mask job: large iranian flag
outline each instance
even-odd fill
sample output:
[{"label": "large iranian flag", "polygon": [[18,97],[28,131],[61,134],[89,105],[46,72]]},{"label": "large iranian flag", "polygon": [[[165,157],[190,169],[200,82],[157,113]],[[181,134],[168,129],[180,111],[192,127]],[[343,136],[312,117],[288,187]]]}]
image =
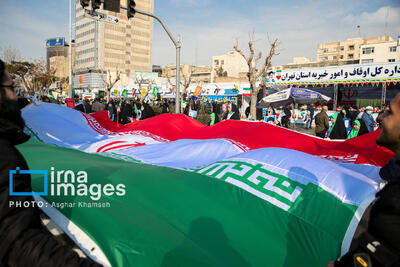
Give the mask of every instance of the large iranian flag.
[{"label": "large iranian flag", "polygon": [[183,115],[166,114],[124,126],[109,121],[105,112],[88,115],[71,109],[53,104],[33,103],[23,110],[28,132],[36,139],[19,146],[31,170],[47,170],[50,175],[46,185],[40,176],[32,176],[33,191],[40,192],[47,186],[49,193],[34,197],[42,208],[89,256],[106,265],[117,266],[325,266],[327,261],[336,259],[348,249],[357,224],[366,207],[370,204],[381,182],[377,172],[394,154],[375,145],[376,132],[346,141],[326,141],[267,124],[251,122],[227,121],[211,126],[205,126]]}]

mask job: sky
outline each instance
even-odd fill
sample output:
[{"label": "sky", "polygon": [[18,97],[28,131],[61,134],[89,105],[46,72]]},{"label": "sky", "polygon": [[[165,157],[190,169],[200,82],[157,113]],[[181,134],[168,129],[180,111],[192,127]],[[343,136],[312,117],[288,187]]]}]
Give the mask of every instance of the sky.
[{"label": "sky", "polygon": [[[255,41],[256,51],[261,51],[264,56],[269,52],[270,40],[279,39],[278,51],[279,55],[274,56],[272,65],[282,65],[292,62],[293,57],[304,56],[316,61],[317,44],[344,40],[355,37],[369,37],[388,34],[395,39],[400,35],[400,0],[328,0],[304,0],[300,1],[288,0],[274,1],[264,0],[154,0],[154,14],[161,18],[175,37],[182,36],[181,64],[204,65],[211,66],[212,56],[225,54],[232,50],[237,41],[240,49],[247,53],[247,43],[250,37]],[[45,59],[45,40],[54,37],[68,37],[69,9],[67,0],[1,0],[0,13],[0,49],[11,47],[19,50],[25,60]],[[162,66],[175,64],[175,47],[159,23],[155,20],[154,25],[153,52],[153,64]]]}]

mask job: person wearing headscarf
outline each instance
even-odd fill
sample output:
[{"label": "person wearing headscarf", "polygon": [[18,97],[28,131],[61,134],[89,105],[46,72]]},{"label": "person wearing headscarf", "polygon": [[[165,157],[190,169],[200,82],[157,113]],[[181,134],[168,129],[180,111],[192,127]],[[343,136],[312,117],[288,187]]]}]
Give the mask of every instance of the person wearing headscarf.
[{"label": "person wearing headscarf", "polygon": [[155,116],[155,112],[154,111],[149,104],[148,104],[144,102],[143,103],[141,109],[142,110],[142,114],[140,119],[142,120]]},{"label": "person wearing headscarf", "polygon": [[219,122],[219,117],[215,114],[217,113],[211,113],[210,116],[211,120],[210,121],[209,126],[211,126]]},{"label": "person wearing headscarf", "polygon": [[230,106],[228,106],[228,112],[226,117],[227,119],[236,120],[240,120],[240,116],[239,111],[236,105],[232,103],[232,105]]},{"label": "person wearing headscarf", "polygon": [[331,122],[332,120],[332,125],[330,129],[329,130],[329,138],[332,139],[345,139],[347,138],[347,134],[345,126],[343,119],[343,116],[341,112],[340,112],[332,115]]},{"label": "person wearing headscarf", "polygon": [[350,132],[348,136],[347,135],[347,139],[351,139],[352,138],[357,137],[360,130],[361,124],[359,120],[355,120],[353,126],[353,127]]}]

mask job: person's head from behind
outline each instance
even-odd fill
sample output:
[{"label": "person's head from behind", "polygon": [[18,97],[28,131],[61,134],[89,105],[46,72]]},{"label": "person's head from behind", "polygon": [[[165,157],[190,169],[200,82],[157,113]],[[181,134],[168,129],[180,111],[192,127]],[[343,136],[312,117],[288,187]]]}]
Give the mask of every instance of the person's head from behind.
[{"label": "person's head from behind", "polygon": [[23,130],[25,123],[21,115],[21,112],[18,104],[17,97],[14,90],[14,83],[11,78],[5,67],[4,62],[0,60],[0,119],[5,120],[14,124]]},{"label": "person's head from behind", "polygon": [[45,102],[50,103],[50,101],[49,97],[45,96],[42,97],[42,102]]},{"label": "person's head from behind", "polygon": [[385,111],[384,116],[382,122],[382,130],[379,136],[376,141],[377,145],[383,146],[389,149],[398,155],[400,155],[400,93],[398,93],[395,98],[391,101],[389,109]]},{"label": "person's head from behind", "polygon": [[74,99],[75,103],[78,103],[79,101],[79,95],[75,94]]},{"label": "person's head from behind", "polygon": [[272,124],[274,124],[274,118],[272,117],[268,117],[266,122]]}]

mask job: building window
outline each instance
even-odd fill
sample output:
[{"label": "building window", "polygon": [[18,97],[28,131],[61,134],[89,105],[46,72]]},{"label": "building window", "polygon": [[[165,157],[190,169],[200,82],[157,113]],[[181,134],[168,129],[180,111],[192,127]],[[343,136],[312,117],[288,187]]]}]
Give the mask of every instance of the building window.
[{"label": "building window", "polygon": [[374,47],[365,47],[367,48],[362,48],[362,54],[373,54],[374,52]]},{"label": "building window", "polygon": [[224,63],[224,60],[221,60],[221,65],[225,64]]},{"label": "building window", "polygon": [[364,59],[360,62],[363,63],[372,63],[373,61],[373,59]]},{"label": "building window", "polygon": [[348,58],[351,59],[353,59],[354,55],[352,54],[348,54]]},{"label": "building window", "polygon": [[340,50],[343,51],[344,51],[344,46],[340,46]]},{"label": "building window", "polygon": [[345,57],[342,55],[340,55],[340,59],[343,59]]},{"label": "building window", "polygon": [[391,46],[393,47],[389,47],[389,52],[396,52],[397,51],[397,47],[395,46]]},{"label": "building window", "polygon": [[395,62],[395,59],[388,59],[388,62]]},{"label": "building window", "polygon": [[349,48],[349,50],[354,50],[354,45],[350,45]]},{"label": "building window", "polygon": [[322,57],[320,57],[320,61],[327,61],[328,59],[328,57],[326,56]]},{"label": "building window", "polygon": [[214,60],[215,65],[219,65],[219,60]]},{"label": "building window", "polygon": [[337,56],[333,56],[333,60],[336,60],[337,58]]},{"label": "building window", "polygon": [[332,50],[333,52],[337,52],[337,48],[335,46]]}]

